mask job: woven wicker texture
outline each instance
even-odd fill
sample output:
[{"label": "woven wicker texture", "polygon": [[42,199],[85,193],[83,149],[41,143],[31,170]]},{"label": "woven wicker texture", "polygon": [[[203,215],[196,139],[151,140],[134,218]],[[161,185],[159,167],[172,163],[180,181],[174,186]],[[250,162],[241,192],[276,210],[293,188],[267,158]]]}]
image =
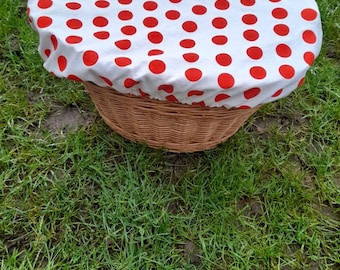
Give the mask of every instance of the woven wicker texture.
[{"label": "woven wicker texture", "polygon": [[144,143],[153,148],[161,148],[166,149],[172,152],[191,152],[207,150],[215,147],[229,138],[239,129],[250,116],[258,110],[260,106],[249,109],[238,109],[212,108],[179,104],[120,94],[116,91],[108,88],[99,87],[89,82],[84,82],[85,87],[103,120],[115,131],[127,139],[132,141]]}]

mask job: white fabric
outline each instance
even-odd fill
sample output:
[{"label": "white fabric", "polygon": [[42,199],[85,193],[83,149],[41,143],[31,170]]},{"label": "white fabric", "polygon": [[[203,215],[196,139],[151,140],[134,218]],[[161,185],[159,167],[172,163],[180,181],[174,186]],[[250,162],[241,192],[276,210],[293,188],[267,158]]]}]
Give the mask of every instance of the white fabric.
[{"label": "white fabric", "polygon": [[306,73],[319,53],[322,40],[322,34],[319,10],[314,0],[229,0],[156,0],[152,1],[134,0],[97,1],[93,0],[28,0],[29,19],[33,28],[39,33],[40,40],[39,51],[44,61],[44,67],[56,76],[83,81],[91,81],[100,86],[113,88],[123,93],[146,96],[161,100],[215,107],[223,106],[227,107],[246,108],[273,101],[288,95],[302,83]]}]

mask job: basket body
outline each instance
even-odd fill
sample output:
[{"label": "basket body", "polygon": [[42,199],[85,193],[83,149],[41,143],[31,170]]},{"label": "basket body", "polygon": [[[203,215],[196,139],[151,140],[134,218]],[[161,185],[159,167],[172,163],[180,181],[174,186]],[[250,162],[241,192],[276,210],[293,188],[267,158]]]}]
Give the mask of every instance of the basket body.
[{"label": "basket body", "polygon": [[212,108],[165,102],[141,97],[125,95],[118,92],[112,89],[100,87],[88,82],[84,82],[85,87],[103,120],[115,131],[127,139],[132,141],[144,143],[153,148],[161,148],[166,149],[172,152],[191,152],[207,150],[215,147],[229,138],[239,129],[250,116],[258,110],[260,106],[249,109],[238,109]]}]

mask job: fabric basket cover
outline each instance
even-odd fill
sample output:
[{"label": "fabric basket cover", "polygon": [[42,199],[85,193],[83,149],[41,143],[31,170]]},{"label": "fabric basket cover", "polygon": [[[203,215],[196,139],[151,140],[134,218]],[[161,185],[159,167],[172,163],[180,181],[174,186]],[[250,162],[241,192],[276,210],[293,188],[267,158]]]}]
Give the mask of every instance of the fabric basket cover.
[{"label": "fabric basket cover", "polygon": [[302,84],[306,73],[319,53],[322,41],[321,19],[315,0],[236,0],[232,1],[220,0],[156,0],[152,1],[138,0],[54,0],[28,0],[29,21],[40,37],[39,52],[44,61],[44,67],[54,75],[78,81],[90,81],[101,87],[111,87],[122,93],[143,96],[160,100],[213,107],[240,108],[247,108],[274,101],[289,94]]}]

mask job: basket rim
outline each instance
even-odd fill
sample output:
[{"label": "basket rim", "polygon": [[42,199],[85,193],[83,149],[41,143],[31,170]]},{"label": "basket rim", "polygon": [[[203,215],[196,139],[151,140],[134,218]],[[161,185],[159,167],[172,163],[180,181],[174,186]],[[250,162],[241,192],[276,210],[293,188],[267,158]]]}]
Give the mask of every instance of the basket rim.
[{"label": "basket rim", "polygon": [[119,96],[122,99],[126,101],[131,101],[132,98],[139,98],[140,101],[146,101],[145,103],[153,104],[161,106],[164,106],[169,109],[174,108],[176,108],[189,109],[194,111],[196,109],[202,113],[204,111],[209,112],[213,110],[215,114],[217,111],[224,112],[227,110],[230,111],[234,111],[243,110],[241,111],[249,110],[253,110],[254,108],[258,108],[262,106],[262,104],[255,106],[257,107],[249,108],[229,108],[222,106],[218,107],[214,106],[215,107],[209,106],[202,106],[194,104],[194,105],[190,104],[186,104],[177,102],[171,102],[169,101],[156,99],[137,95],[129,94],[122,93],[115,89],[111,87],[101,87],[90,81],[84,81],[83,83],[87,89],[87,87],[93,87],[98,89],[104,89],[112,92],[115,96]]}]

